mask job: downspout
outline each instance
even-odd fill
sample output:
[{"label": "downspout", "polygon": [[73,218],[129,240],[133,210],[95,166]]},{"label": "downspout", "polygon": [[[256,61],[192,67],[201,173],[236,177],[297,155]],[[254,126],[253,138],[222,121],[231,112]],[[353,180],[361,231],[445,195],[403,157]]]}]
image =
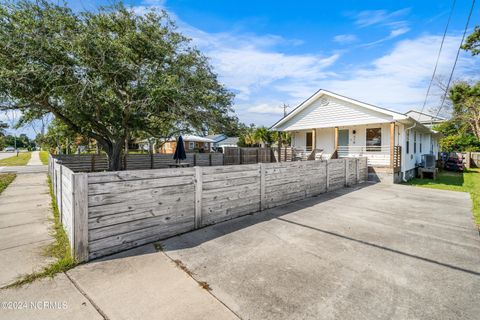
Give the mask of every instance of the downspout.
[{"label": "downspout", "polygon": [[[406,128],[405,132],[406,131],[410,131],[408,130],[415,128],[417,124],[417,122],[413,122],[415,123],[410,127]],[[402,181],[404,182],[408,182],[408,180],[406,180],[405,175],[405,171],[402,171]]]}]

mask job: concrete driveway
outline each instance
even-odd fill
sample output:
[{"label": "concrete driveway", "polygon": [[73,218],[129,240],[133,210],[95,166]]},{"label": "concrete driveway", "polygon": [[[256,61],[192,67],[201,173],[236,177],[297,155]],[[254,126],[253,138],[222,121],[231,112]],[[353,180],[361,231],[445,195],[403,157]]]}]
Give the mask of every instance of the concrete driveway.
[{"label": "concrete driveway", "polygon": [[242,319],[478,319],[480,311],[480,238],[471,218],[471,202],[469,194],[396,185],[376,184],[357,189],[342,190],[185,234],[162,242],[163,250],[170,258],[181,261],[190,270],[197,281],[206,281],[212,289],[211,293]]}]

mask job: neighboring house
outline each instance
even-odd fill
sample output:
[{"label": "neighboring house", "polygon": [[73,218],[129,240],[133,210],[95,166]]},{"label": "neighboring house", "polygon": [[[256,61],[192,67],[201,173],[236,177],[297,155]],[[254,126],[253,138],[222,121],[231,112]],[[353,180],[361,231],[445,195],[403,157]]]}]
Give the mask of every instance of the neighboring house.
[{"label": "neighboring house", "polygon": [[371,172],[377,173],[380,178],[396,182],[414,177],[416,167],[422,162],[422,154],[438,155],[438,140],[439,134],[408,115],[368,104],[324,90],[319,90],[282,119],[273,125],[271,129],[281,131],[291,132],[292,138],[292,147],[299,152],[316,153],[321,154],[322,159],[351,156],[367,156]]},{"label": "neighboring house", "polygon": [[439,116],[435,116],[427,113],[414,110],[411,110],[405,113],[405,114],[410,117],[414,119],[428,127],[431,128],[435,125],[445,121],[448,119]]},{"label": "neighboring house", "polygon": [[214,140],[213,146],[211,146],[215,148],[226,147],[236,147],[238,142],[238,137],[227,137],[226,135],[222,134],[218,134],[216,135],[209,135],[205,138],[208,138]]},{"label": "neighboring house", "polygon": [[[203,137],[191,135],[184,135],[183,138],[184,142],[184,146],[187,153],[196,152],[210,152],[211,146],[214,142],[214,140]],[[165,154],[173,154],[175,151],[177,143],[176,139],[172,139],[165,142],[160,149],[160,153]]]}]

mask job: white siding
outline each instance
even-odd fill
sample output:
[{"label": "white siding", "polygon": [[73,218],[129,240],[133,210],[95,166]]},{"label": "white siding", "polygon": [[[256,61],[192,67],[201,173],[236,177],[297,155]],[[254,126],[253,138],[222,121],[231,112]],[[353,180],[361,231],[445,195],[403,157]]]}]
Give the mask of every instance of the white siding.
[{"label": "white siding", "polygon": [[278,129],[288,131],[316,128],[326,128],[338,126],[346,126],[377,123],[387,123],[393,121],[393,117],[388,115],[361,107],[332,97],[323,96],[292,118]]},{"label": "white siding", "polygon": [[323,153],[325,158],[329,158],[334,151],[335,150],[334,145],[335,133],[334,128],[319,128],[321,129],[316,129],[316,148],[319,149],[323,149]]}]

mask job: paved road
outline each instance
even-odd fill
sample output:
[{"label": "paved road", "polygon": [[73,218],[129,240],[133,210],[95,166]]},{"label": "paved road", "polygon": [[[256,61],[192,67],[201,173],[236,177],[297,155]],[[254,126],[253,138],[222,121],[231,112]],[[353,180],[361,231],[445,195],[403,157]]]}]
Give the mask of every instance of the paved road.
[{"label": "paved road", "polygon": [[17,155],[14,153],[0,152],[0,160],[11,157]]},{"label": "paved road", "polygon": [[47,173],[48,169],[49,168],[45,165],[28,165],[24,166],[0,166],[0,173],[10,173],[21,174],[42,173]]},{"label": "paved road", "polygon": [[349,193],[335,192],[251,216],[213,226],[164,241],[162,245],[167,255],[183,262],[196,278],[209,283],[215,296],[244,319],[479,319],[480,308],[480,236],[473,223],[470,196],[466,193],[435,190],[398,185],[377,184]]},{"label": "paved road", "polygon": [[[21,174],[42,173],[47,173],[48,169],[47,165],[43,165],[39,157],[39,151],[33,151],[30,160],[26,166],[0,166],[0,173],[10,173]],[[16,155],[12,153],[0,153],[0,161],[5,154],[5,158],[9,158],[7,157]]]}]

